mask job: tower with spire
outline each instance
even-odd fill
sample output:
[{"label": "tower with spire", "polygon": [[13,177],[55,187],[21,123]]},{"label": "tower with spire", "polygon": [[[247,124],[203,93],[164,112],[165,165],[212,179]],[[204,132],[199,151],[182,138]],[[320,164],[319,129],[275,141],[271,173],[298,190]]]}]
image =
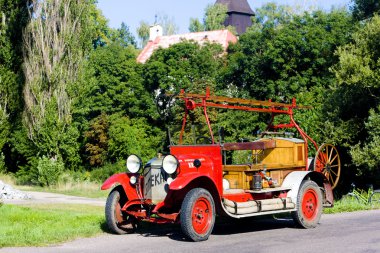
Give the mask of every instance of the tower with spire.
[{"label": "tower with spire", "polygon": [[252,26],[252,22],[251,17],[255,15],[249,4],[246,0],[217,0],[215,4],[222,4],[227,5],[228,10],[227,12],[228,16],[225,21],[225,25],[227,26],[231,26],[235,27],[238,34],[239,35],[245,32],[247,28],[248,27]]}]

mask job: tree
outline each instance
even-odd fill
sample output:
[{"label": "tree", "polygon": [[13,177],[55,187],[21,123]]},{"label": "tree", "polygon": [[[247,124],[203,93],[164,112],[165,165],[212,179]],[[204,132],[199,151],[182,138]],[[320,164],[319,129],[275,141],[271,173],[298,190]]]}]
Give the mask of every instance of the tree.
[{"label": "tree", "polygon": [[96,6],[97,0],[88,0],[87,5],[85,10],[86,12],[86,19],[87,17],[86,24],[86,28],[83,32],[87,32],[91,33],[91,37],[93,46],[95,48],[109,44],[111,41],[111,37],[113,33],[113,29],[108,26],[108,21],[102,13],[102,11]]},{"label": "tree", "polygon": [[284,5],[278,5],[275,3],[269,3],[264,5],[260,8],[256,9],[254,19],[253,26],[248,29],[255,30],[259,30],[279,28],[289,23],[295,15],[295,11],[291,7]]},{"label": "tree", "polygon": [[288,19],[288,13],[281,8],[270,8],[274,11],[280,10],[280,13],[273,13],[269,16],[257,18],[262,23],[256,24],[240,37],[239,43],[232,47],[229,56],[229,66],[226,70],[224,85],[233,85],[248,90],[250,96],[259,99],[266,99],[270,98],[288,101],[297,93],[309,91],[313,87],[323,86],[328,87],[333,81],[333,77],[328,68],[338,61],[336,57],[332,57],[337,45],[342,45],[349,39],[348,35],[351,28],[351,21],[347,12],[337,10],[327,14],[321,11],[306,13],[300,16],[294,15]]},{"label": "tree", "polygon": [[210,31],[214,30],[225,29],[226,28],[224,24],[225,21],[228,15],[227,13],[228,9],[226,5],[222,4],[210,4],[206,7],[203,22],[202,24],[199,20],[200,19],[195,18],[191,18],[190,20],[189,31],[191,32]]},{"label": "tree", "polygon": [[119,112],[123,112],[130,117],[149,117],[151,110],[152,102],[147,91],[144,88],[141,70],[142,66],[136,62],[136,58],[137,52],[135,48],[131,47],[126,48],[117,44],[112,44],[106,47],[98,48],[89,56],[89,68],[91,68],[91,75],[94,79],[86,91],[80,107],[84,108],[88,112],[85,117],[89,120],[96,117],[102,113],[109,115]]},{"label": "tree", "polygon": [[13,170],[13,162],[5,164],[4,160],[9,159],[12,148],[10,145],[11,134],[15,126],[19,124],[18,118],[19,114],[22,110],[22,87],[23,83],[22,64],[22,31],[26,24],[28,15],[27,8],[27,0],[0,0],[0,162],[1,166],[0,170]]},{"label": "tree", "polygon": [[[208,86],[214,93],[219,72],[223,65],[224,57],[222,47],[218,44],[211,44],[207,43],[202,45],[192,41],[184,41],[165,49],[161,49],[157,50],[143,67],[143,75],[144,85],[149,91],[153,98],[156,96],[159,89],[164,89],[173,93],[179,92],[180,89],[184,89],[188,92],[195,93],[202,92],[203,94]],[[167,127],[172,124],[176,125],[180,124],[183,111],[182,105],[179,101],[173,109],[173,115],[174,119],[162,118],[158,118],[156,112],[154,116],[158,120],[151,122],[165,131],[164,127]],[[206,130],[206,125],[204,124],[204,118],[198,110],[195,114],[191,113],[191,122],[197,124],[203,124],[200,130]],[[214,120],[216,116],[214,112],[209,112],[210,119]]]},{"label": "tree", "polygon": [[147,162],[159,152],[162,151],[163,132],[158,128],[148,124],[144,118],[130,119],[130,118],[119,113],[110,116],[110,125],[108,133],[109,137],[108,150],[108,158],[113,162],[126,159],[131,154],[139,154],[143,161]]},{"label": "tree", "polygon": [[352,147],[351,152],[352,157],[353,161],[357,166],[366,168],[358,173],[362,174],[368,174],[368,172],[373,172],[373,174],[378,174],[379,169],[380,165],[380,133],[380,105],[374,109],[370,109],[369,113],[369,117],[365,123],[365,128],[368,133],[368,137],[364,140]]},{"label": "tree", "polygon": [[222,65],[223,59],[221,55],[223,51],[219,44],[206,44],[202,46],[195,42],[186,41],[173,45],[167,49],[158,49],[144,66],[143,77],[145,81],[145,87],[152,93],[159,88],[166,89],[172,89],[179,90],[180,88],[191,89],[194,91],[204,91],[206,86],[215,87],[218,73]]},{"label": "tree", "polygon": [[91,166],[102,166],[105,162],[107,160],[108,142],[109,117],[104,113],[103,113],[91,121],[90,125],[90,129],[84,133],[86,139],[85,142],[86,142],[85,147],[88,154],[88,159]]},{"label": "tree", "polygon": [[209,31],[214,30],[224,29],[225,27],[224,23],[228,15],[227,13],[228,9],[226,5],[222,4],[218,4],[212,5],[211,4],[206,7],[204,21],[205,30]]},{"label": "tree", "polygon": [[[107,27],[106,32],[106,38],[108,40],[98,45],[103,47],[111,44],[114,43],[121,45],[123,47],[133,46],[136,47],[137,45],[135,38],[128,28],[130,27],[123,22],[122,21],[120,28],[115,29]],[[96,46],[95,49],[97,48]]]},{"label": "tree", "polygon": [[352,7],[351,6],[353,17],[357,20],[364,20],[372,17],[376,14],[380,14],[380,4],[379,0],[353,0],[354,3]]},{"label": "tree", "polygon": [[[222,73],[219,84],[217,89],[236,96],[265,100],[271,99],[275,101],[289,103],[293,97],[297,98],[297,103],[313,106],[312,110],[297,111],[295,119],[309,135],[313,137],[317,143],[327,142],[341,145],[353,135],[344,132],[350,124],[333,118],[335,109],[332,96],[334,92],[330,89],[336,81],[334,74],[330,72],[330,68],[338,62],[338,57],[333,55],[338,46],[346,44],[351,39],[350,34],[355,29],[355,25],[352,21],[349,13],[344,10],[334,10],[329,13],[318,11],[309,13],[295,14],[285,7],[278,7],[272,4],[256,11],[258,14],[256,22],[245,34],[241,35],[238,43],[229,47],[228,62]],[[268,115],[262,114],[256,121],[252,119],[250,123],[245,120],[242,125],[233,127],[250,136],[252,134],[245,130],[244,125],[256,126],[260,122],[265,122],[269,120]],[[233,115],[224,115],[224,121],[235,123]],[[310,146],[311,155],[316,151]],[[231,136],[235,135],[232,130]],[[259,129],[263,129],[262,124]],[[353,127],[351,131],[356,131]]]},{"label": "tree", "polygon": [[140,47],[143,48],[147,43],[149,38],[150,26],[147,21],[140,21],[140,24],[136,31],[137,31],[137,34],[140,40]]},{"label": "tree", "polygon": [[43,1],[33,0],[29,6],[34,6],[29,11],[30,22],[24,33],[24,73],[25,77],[24,98],[25,107],[24,112],[24,121],[28,134],[29,139],[33,142],[39,157],[45,156],[51,158],[62,156],[67,166],[72,168],[80,162],[78,151],[79,147],[78,139],[79,133],[72,121],[72,105],[77,95],[76,86],[79,82],[77,77],[81,77],[85,56],[90,49],[94,33],[86,29],[92,3],[86,1],[76,0],[63,1],[55,0],[47,0]]},{"label": "tree", "polygon": [[168,36],[168,35],[172,35],[177,33],[179,29],[175,22],[173,17],[170,18],[168,15],[164,14],[161,14],[157,16],[157,24],[161,25],[163,29],[163,35]]},{"label": "tree", "polygon": [[129,27],[123,22],[122,21],[121,27],[117,29],[116,43],[117,42],[121,43],[121,45],[125,47],[126,47],[129,45],[131,45],[136,46],[137,44],[134,37],[130,31],[129,32]]},{"label": "tree", "polygon": [[205,30],[205,28],[203,24],[203,23],[200,22],[199,19],[195,18],[191,18],[190,20],[189,31],[192,32],[200,32]]},{"label": "tree", "polygon": [[380,68],[379,64],[380,54],[380,47],[378,43],[380,36],[380,17],[376,15],[360,29],[354,33],[352,43],[340,47],[336,53],[340,60],[332,69],[335,74],[338,84],[332,100],[332,105],[335,109],[332,116],[339,119],[349,125],[348,132],[352,137],[344,143],[350,148],[353,161],[356,165],[361,165],[359,173],[364,174],[377,169],[380,162],[377,145],[380,137],[378,129],[379,117],[380,81]]}]

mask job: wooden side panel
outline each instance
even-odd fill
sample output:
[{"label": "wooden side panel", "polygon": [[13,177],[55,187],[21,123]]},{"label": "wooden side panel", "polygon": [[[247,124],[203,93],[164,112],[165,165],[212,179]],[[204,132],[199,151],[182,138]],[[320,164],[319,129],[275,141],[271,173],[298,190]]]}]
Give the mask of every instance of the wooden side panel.
[{"label": "wooden side panel", "polygon": [[224,179],[226,179],[229,181],[230,185],[230,189],[244,189],[243,180],[243,176],[244,172],[233,171],[226,172],[228,173],[224,175]]},{"label": "wooden side panel", "polygon": [[295,163],[300,166],[306,166],[305,161],[305,145],[303,144],[297,144],[296,146],[296,150],[294,151],[298,154],[296,154],[296,158]]},{"label": "wooden side panel", "polygon": [[[265,172],[267,176],[271,177],[274,183],[274,186],[280,186],[287,175],[293,171],[304,170],[306,166],[305,161],[305,144],[302,140],[294,139],[276,138],[270,140],[275,142],[274,148],[262,149],[256,149],[252,150],[252,164],[228,165],[223,166],[224,178],[229,181],[231,189],[239,189],[250,190],[252,185],[253,175],[258,172]],[[263,180],[263,187],[270,187],[267,181]],[[269,140],[265,139],[260,141],[263,143],[267,142]],[[239,149],[235,146],[230,146],[236,149]],[[238,146],[243,148],[243,145]]]},{"label": "wooden side panel", "polygon": [[[224,179],[226,179],[229,181],[231,190],[232,189],[249,189],[249,180],[247,177],[246,171],[250,170],[250,166],[248,165],[227,165],[223,166],[224,175]],[[252,181],[252,175],[250,180]]]},{"label": "wooden side panel", "polygon": [[277,169],[287,167],[297,167],[306,166],[304,156],[304,143],[298,143],[288,140],[276,139],[276,148],[272,149],[268,149],[263,151],[263,155],[259,156],[257,155],[257,151],[253,151],[253,156],[257,161],[263,165],[268,169]]},{"label": "wooden side panel", "polygon": [[271,177],[273,181],[276,186],[280,186],[282,183],[284,179],[284,174],[282,170],[276,170],[274,171],[270,171],[270,177]]}]

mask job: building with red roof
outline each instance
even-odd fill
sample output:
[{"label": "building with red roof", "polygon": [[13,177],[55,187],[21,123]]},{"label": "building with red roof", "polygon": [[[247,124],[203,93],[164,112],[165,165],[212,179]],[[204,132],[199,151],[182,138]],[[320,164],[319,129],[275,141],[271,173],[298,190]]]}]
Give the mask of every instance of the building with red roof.
[{"label": "building with red roof", "polygon": [[150,40],[141,52],[137,58],[137,62],[141,63],[145,63],[158,48],[167,48],[174,44],[184,41],[195,41],[201,45],[205,43],[217,43],[221,45],[225,51],[227,50],[229,43],[236,43],[238,39],[235,35],[228,30],[227,29],[223,30],[208,31],[191,33],[181,34],[166,36],[162,36],[162,28],[159,26],[152,26],[150,32]]}]

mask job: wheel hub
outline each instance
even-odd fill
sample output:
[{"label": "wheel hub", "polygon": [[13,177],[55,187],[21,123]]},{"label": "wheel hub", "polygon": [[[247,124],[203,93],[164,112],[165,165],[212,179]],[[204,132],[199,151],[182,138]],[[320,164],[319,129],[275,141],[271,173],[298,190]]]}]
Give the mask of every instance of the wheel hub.
[{"label": "wheel hub", "polygon": [[326,165],[326,170],[329,174],[331,170],[331,165],[332,164],[328,163]]},{"label": "wheel hub", "polygon": [[309,189],[305,194],[303,198],[302,205],[302,211],[306,219],[311,220],[316,216],[317,204],[317,199],[316,192],[313,191],[315,190]]},{"label": "wheel hub", "polygon": [[202,212],[203,214],[203,210],[200,210],[198,207],[197,212],[195,215],[198,220],[202,220],[204,216],[203,216]]}]

